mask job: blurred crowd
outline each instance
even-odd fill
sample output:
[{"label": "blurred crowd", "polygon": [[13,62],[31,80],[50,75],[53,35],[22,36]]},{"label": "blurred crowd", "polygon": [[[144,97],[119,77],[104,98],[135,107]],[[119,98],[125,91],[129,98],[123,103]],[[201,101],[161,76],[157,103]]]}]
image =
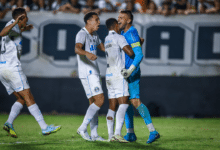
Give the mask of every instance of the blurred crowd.
[{"label": "blurred crowd", "polygon": [[57,12],[74,13],[79,13],[81,12],[86,13],[90,11],[94,11],[99,14],[103,12],[106,13],[114,12],[118,12],[125,9],[130,10],[135,13],[149,14],[153,15],[154,14],[160,14],[165,16],[179,14],[185,15],[192,14],[204,14],[204,13],[208,14],[219,13],[220,11],[220,0],[0,0],[0,19],[4,18],[7,12],[16,8],[17,7],[24,7],[27,12],[32,11],[52,11],[55,15]]}]

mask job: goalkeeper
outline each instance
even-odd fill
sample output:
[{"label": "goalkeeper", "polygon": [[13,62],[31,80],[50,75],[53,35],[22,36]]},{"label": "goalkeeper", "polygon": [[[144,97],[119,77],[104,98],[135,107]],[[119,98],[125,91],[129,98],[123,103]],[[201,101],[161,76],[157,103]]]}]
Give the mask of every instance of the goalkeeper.
[{"label": "goalkeeper", "polygon": [[160,137],[159,133],[156,131],[152,123],[151,117],[149,112],[147,108],[140,100],[140,91],[139,87],[140,81],[140,63],[143,57],[142,49],[141,48],[140,39],[137,30],[132,26],[133,16],[131,12],[132,11],[123,10],[125,11],[121,11],[118,17],[118,22],[120,30],[122,30],[121,34],[125,37],[128,43],[132,48],[135,54],[136,55],[130,56],[129,57],[126,53],[125,56],[125,68],[121,72],[124,77],[128,79],[129,87],[129,91],[130,95],[129,99],[132,104],[128,108],[125,117],[125,122],[127,130],[127,135],[124,136],[124,139],[131,142],[136,140],[136,135],[134,134],[133,117],[134,114],[132,105],[137,109],[141,116],[144,120],[150,132],[150,135],[148,140],[147,143],[151,143],[153,142]]}]

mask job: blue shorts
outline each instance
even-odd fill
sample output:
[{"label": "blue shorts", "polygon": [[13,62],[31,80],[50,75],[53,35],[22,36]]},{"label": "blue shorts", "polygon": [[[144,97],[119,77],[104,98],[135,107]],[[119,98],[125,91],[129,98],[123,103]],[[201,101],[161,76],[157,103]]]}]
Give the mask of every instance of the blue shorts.
[{"label": "blue shorts", "polygon": [[134,99],[140,99],[140,86],[139,88],[140,84],[140,68],[138,71],[133,74],[133,72],[131,75],[128,79],[129,90],[129,94],[130,94],[129,100]]}]

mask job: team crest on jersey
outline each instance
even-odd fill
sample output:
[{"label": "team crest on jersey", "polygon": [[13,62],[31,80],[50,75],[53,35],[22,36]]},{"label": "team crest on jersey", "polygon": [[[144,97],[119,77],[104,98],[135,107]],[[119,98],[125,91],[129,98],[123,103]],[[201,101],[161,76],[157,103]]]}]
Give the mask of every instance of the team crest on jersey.
[{"label": "team crest on jersey", "polygon": [[99,92],[99,88],[97,87],[96,86],[94,90],[96,91],[94,92]]}]

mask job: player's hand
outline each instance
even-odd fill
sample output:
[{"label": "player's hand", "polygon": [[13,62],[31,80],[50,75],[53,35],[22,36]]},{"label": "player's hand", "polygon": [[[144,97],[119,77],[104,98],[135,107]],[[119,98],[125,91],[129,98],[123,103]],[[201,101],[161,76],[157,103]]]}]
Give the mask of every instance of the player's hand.
[{"label": "player's hand", "polygon": [[31,24],[26,26],[26,30],[30,30],[33,29],[33,25]]},{"label": "player's hand", "polygon": [[122,69],[121,72],[122,75],[125,79],[129,77],[135,69],[136,67],[133,65],[132,65],[128,68],[130,69]]},{"label": "player's hand", "polygon": [[96,60],[97,58],[97,56],[93,54],[88,52],[87,54],[86,52],[86,57],[91,60]]},{"label": "player's hand", "polygon": [[142,38],[140,38],[140,42],[141,46],[143,45],[144,41],[144,39]]},{"label": "player's hand", "polygon": [[23,20],[25,16],[25,14],[21,14],[23,15],[18,16],[16,20],[14,21],[17,23],[21,20]]}]

